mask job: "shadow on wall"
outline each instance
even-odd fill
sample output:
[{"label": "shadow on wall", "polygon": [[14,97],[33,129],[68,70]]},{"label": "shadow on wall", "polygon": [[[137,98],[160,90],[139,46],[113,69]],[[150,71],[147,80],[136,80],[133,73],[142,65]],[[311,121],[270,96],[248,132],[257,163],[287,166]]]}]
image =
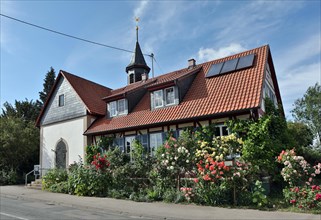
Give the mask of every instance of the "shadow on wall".
[{"label": "shadow on wall", "polygon": [[44,175],[48,169],[54,168],[54,162],[53,164],[55,154],[51,149],[49,146],[50,150],[46,145],[46,143],[44,139],[43,141],[42,158],[42,163],[41,165],[43,170],[42,171],[42,175]]}]

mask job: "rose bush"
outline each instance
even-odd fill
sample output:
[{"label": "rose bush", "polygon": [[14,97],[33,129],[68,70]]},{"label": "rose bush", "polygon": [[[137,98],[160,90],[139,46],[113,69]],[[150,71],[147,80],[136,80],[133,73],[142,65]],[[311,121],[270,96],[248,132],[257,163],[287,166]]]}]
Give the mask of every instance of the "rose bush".
[{"label": "rose bush", "polygon": [[316,176],[316,175],[320,174],[321,166],[321,162],[316,165],[312,167],[311,166],[302,156],[297,156],[294,150],[292,149],[293,150],[288,150],[284,151],[284,149],[277,158],[278,162],[284,165],[284,167],[281,172],[282,178],[283,176],[284,181],[288,183],[290,187],[299,186],[310,185],[314,184],[314,180]]},{"label": "rose bush", "polygon": [[236,137],[235,134],[231,134],[227,136],[222,136],[214,137],[211,142],[209,142],[205,140],[198,140],[198,147],[196,151],[196,156],[199,160],[203,158],[207,155],[216,160],[217,161],[222,161],[229,155],[235,157],[233,156],[239,155],[241,151],[241,147],[243,143],[242,140]]},{"label": "rose bush", "polygon": [[316,209],[320,210],[321,208],[321,186],[319,185],[313,185],[311,186],[310,186],[286,188],[283,190],[285,198],[292,205],[301,209]]},{"label": "rose bush", "polygon": [[321,209],[321,186],[316,184],[315,176],[320,174],[321,166],[321,162],[312,167],[302,156],[297,156],[294,150],[287,150],[281,152],[277,159],[278,162],[284,165],[284,167],[281,172],[281,174],[285,182],[287,182],[290,186],[283,189],[283,193],[286,200],[288,202],[294,206],[303,209]]}]

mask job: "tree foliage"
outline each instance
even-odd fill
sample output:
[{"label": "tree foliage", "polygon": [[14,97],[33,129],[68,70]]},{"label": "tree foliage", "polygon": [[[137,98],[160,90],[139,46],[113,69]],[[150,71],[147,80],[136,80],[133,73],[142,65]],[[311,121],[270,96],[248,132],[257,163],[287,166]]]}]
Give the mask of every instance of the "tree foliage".
[{"label": "tree foliage", "polygon": [[[295,146],[302,147],[302,148],[311,146],[313,142],[313,134],[309,127],[305,124],[300,122],[288,122],[287,124],[290,137],[291,138],[293,142],[293,146]],[[300,154],[301,154],[301,152],[297,152]]]},{"label": "tree foliage", "polygon": [[43,91],[39,92],[39,96],[41,105],[42,107],[46,101],[49,94],[54,84],[56,78],[56,74],[54,69],[52,68],[54,67],[50,67],[50,69],[47,73],[44,80],[43,87]]},{"label": "tree foliage", "polygon": [[30,121],[26,121],[21,118],[13,117],[1,117],[0,120],[0,165],[1,169],[10,168],[22,172],[26,172],[31,170],[30,166],[37,162],[39,157],[39,130],[35,127],[34,122]]},{"label": "tree foliage", "polygon": [[321,86],[317,83],[313,86],[309,87],[303,97],[304,98],[297,99],[294,104],[294,108],[292,111],[293,116],[296,120],[307,124],[313,133],[318,142],[319,146],[321,142]]},{"label": "tree foliage", "polygon": [[262,117],[257,120],[238,121],[234,121],[230,122],[229,126],[232,130],[234,132],[238,133],[242,138],[244,145],[243,144],[242,155],[243,159],[250,162],[261,174],[265,175],[274,173],[276,165],[275,158],[284,148],[289,147],[291,141],[288,133],[286,121],[281,111],[280,112],[281,107],[275,108],[274,104],[268,99],[265,100],[266,106],[266,114]]},{"label": "tree foliage", "polygon": [[31,100],[26,99],[23,101],[17,101],[16,99],[14,105],[10,104],[11,103],[6,102],[3,104],[4,108],[2,110],[1,118],[2,117],[20,118],[26,121],[36,121],[40,111],[40,107],[38,103]]},{"label": "tree foliage", "polygon": [[[44,86],[43,91],[39,93],[40,99],[35,101],[26,99],[22,101],[15,100],[14,105],[6,102],[3,105],[2,111],[0,115],[0,169],[4,175],[1,176],[7,176],[11,173],[18,174],[18,177],[22,177],[24,173],[28,172],[33,169],[33,165],[39,163],[39,129],[35,127],[35,122],[46,99],[55,81],[55,72],[52,66],[46,75],[43,86]],[[10,181],[1,179],[0,184],[6,184]],[[12,183],[17,179],[15,178],[9,182]]]}]

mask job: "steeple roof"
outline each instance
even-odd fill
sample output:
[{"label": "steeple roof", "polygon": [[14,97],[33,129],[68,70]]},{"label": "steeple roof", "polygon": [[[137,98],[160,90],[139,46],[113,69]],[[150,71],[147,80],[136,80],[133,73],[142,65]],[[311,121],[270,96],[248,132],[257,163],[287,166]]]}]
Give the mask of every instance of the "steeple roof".
[{"label": "steeple roof", "polygon": [[145,61],[144,56],[142,52],[138,40],[136,43],[135,52],[132,57],[130,64],[126,67],[126,71],[127,73],[130,69],[137,68],[142,68],[146,69],[147,73],[151,70],[150,69],[147,65]]}]

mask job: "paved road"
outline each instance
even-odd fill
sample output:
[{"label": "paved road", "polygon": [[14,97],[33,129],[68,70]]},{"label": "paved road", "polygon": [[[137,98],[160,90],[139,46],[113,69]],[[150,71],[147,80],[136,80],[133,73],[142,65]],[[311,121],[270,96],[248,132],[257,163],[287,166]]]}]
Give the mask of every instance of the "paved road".
[{"label": "paved road", "polygon": [[148,219],[136,216],[131,216],[119,213],[104,212],[103,210],[98,211],[96,210],[81,209],[81,208],[63,206],[55,204],[51,202],[28,201],[15,198],[9,198],[1,197],[0,205],[0,220],[9,220],[13,219],[17,220],[28,220],[41,219],[45,220],[70,219],[88,219],[92,220],[101,219],[124,220],[124,219],[143,220]]},{"label": "paved road", "polygon": [[[172,204],[164,203],[160,202],[148,203],[141,202],[141,203],[125,200],[120,200],[108,198],[81,197],[64,194],[46,192],[46,191],[28,189],[23,186],[0,186],[0,195],[1,203],[0,212],[2,212],[1,219],[18,219],[22,220],[31,219],[114,219],[183,219],[198,219],[203,220],[220,219],[242,219],[246,220],[250,219],[273,220],[285,219],[308,220],[321,220],[321,215],[272,211],[263,211],[247,209],[238,209],[200,206],[194,205]],[[39,217],[33,214],[37,208],[40,208]]]}]

